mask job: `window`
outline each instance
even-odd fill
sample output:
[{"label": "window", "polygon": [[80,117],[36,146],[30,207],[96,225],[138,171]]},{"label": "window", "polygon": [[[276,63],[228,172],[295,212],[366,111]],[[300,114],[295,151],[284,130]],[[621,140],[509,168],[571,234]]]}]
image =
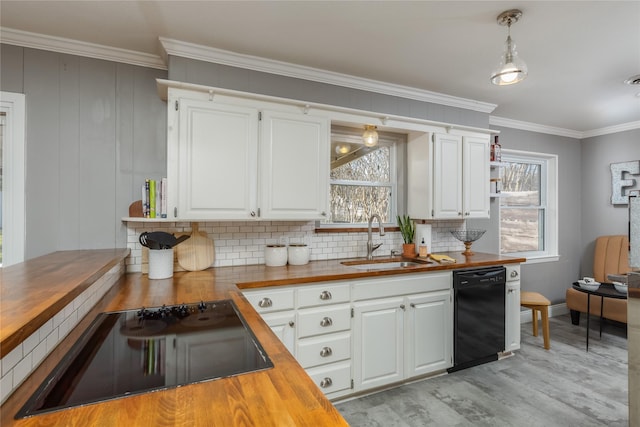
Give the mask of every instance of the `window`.
[{"label": "window", "polygon": [[504,165],[500,169],[500,175],[502,187],[500,201],[500,253],[524,256],[528,258],[534,258],[557,257],[557,156],[535,153],[503,150],[502,161]]},{"label": "window", "polygon": [[2,118],[2,128],[0,132],[1,159],[0,186],[0,266],[7,266],[24,261],[25,249],[25,95],[7,92],[0,92],[0,114]]},{"label": "window", "polygon": [[405,136],[380,132],[378,146],[368,147],[362,143],[362,130],[337,127],[333,126],[332,131],[330,186],[330,215],[322,225],[339,226],[366,224],[371,215],[378,214],[383,223],[394,223],[398,204],[404,199],[397,194],[399,159],[404,148],[401,143]]}]

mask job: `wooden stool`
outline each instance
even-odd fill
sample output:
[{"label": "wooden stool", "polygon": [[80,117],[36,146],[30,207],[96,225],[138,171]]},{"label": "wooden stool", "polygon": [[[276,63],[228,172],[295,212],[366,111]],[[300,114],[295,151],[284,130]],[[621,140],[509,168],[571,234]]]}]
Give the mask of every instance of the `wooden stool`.
[{"label": "wooden stool", "polygon": [[550,302],[548,299],[539,293],[522,291],[521,294],[521,306],[532,309],[533,327],[533,336],[538,336],[538,310],[541,314],[542,324],[544,344],[546,350],[550,349],[550,340],[548,316],[548,309]]}]

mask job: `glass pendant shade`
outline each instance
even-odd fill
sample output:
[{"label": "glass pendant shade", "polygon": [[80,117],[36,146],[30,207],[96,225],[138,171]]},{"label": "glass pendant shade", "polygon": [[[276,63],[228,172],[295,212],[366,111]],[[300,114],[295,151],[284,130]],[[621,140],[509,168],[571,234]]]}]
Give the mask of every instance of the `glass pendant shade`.
[{"label": "glass pendant shade", "polygon": [[501,56],[500,63],[493,72],[491,76],[491,82],[496,85],[508,85],[517,83],[523,80],[527,77],[528,71],[527,67],[524,61],[520,59],[516,50],[516,46],[509,34],[505,43],[505,48],[504,52]]},{"label": "glass pendant shade", "polygon": [[370,125],[366,125],[365,127],[365,131],[362,136],[364,144],[365,145],[369,147],[376,146],[378,142],[378,134],[376,130],[376,126]]}]

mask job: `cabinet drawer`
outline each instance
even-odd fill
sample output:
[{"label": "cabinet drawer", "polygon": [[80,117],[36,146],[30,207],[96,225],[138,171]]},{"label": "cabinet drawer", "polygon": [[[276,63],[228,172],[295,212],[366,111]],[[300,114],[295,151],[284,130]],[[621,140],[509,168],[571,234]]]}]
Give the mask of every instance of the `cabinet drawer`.
[{"label": "cabinet drawer", "polygon": [[327,334],[351,329],[350,328],[351,319],[350,314],[351,310],[349,304],[343,304],[334,306],[300,310],[298,312],[298,338],[323,334]]},{"label": "cabinet drawer", "polygon": [[244,292],[243,294],[255,309],[260,313],[265,313],[293,309],[294,307],[294,290],[290,289],[278,290],[274,289],[272,290],[264,290],[253,292]]},{"label": "cabinet drawer", "polygon": [[348,302],[350,299],[350,285],[345,283],[346,284],[326,284],[318,286],[304,286],[298,289],[298,304],[300,308],[309,307]]},{"label": "cabinet drawer", "polygon": [[304,368],[308,368],[332,363],[347,359],[350,359],[350,338],[351,336],[349,332],[342,332],[337,334],[324,335],[316,337],[302,339],[298,341],[297,350],[297,360]]},{"label": "cabinet drawer", "polygon": [[326,395],[333,394],[345,390],[349,390],[351,386],[351,365],[350,360],[329,365],[308,369],[306,372]]}]

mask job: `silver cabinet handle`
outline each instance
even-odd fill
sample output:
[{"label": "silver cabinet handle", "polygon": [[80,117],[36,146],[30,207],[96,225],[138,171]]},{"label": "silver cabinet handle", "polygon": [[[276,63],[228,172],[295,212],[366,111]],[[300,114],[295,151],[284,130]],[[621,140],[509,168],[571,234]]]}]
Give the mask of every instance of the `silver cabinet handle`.
[{"label": "silver cabinet handle", "polygon": [[323,211],[322,213],[321,211],[321,216],[327,216],[327,213]]},{"label": "silver cabinet handle", "polygon": [[288,325],[291,327],[294,327],[295,324],[294,321],[289,321]]},{"label": "silver cabinet handle", "polygon": [[272,307],[273,304],[271,299],[267,297],[264,298],[258,302],[258,306],[262,308]]},{"label": "silver cabinet handle", "polygon": [[414,303],[410,303],[410,307],[413,308],[415,308],[415,304]]},{"label": "silver cabinet handle", "polygon": [[325,317],[321,320],[320,325],[323,327],[327,327],[332,325],[332,319],[329,317]]},{"label": "silver cabinet handle", "polygon": [[509,288],[508,293],[513,293],[514,291],[514,289],[510,289]]},{"label": "silver cabinet handle", "polygon": [[255,217],[256,216],[256,212],[255,211],[251,211],[250,214],[251,217]]},{"label": "silver cabinet handle", "polygon": [[327,388],[331,386],[332,384],[332,379],[328,377],[325,377],[324,379],[320,381],[320,387],[325,388]]},{"label": "silver cabinet handle", "polygon": [[332,299],[332,295],[328,290],[327,292],[326,290],[321,292],[320,297],[321,300],[328,300]]},{"label": "silver cabinet handle", "polygon": [[402,310],[405,310],[405,305],[403,304],[401,304],[400,307]]},{"label": "silver cabinet handle", "polygon": [[320,356],[323,357],[328,357],[332,355],[332,349],[329,347],[323,347],[320,352]]},{"label": "silver cabinet handle", "polygon": [[514,270],[515,271],[511,271],[510,276],[510,277],[514,278],[518,276],[518,272]]}]

